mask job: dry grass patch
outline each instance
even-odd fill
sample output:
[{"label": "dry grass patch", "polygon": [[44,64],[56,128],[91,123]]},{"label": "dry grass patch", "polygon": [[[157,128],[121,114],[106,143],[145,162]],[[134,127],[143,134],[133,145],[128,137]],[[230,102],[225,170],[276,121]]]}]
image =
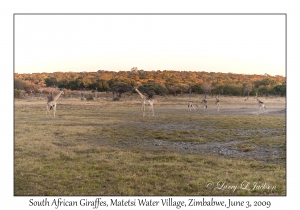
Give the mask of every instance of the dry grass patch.
[{"label": "dry grass patch", "polygon": [[[260,115],[245,113],[236,113],[232,111],[237,109],[228,105],[228,112],[218,114],[211,110],[204,113],[201,109],[196,112],[187,112],[185,98],[171,98],[157,97],[154,117],[150,116],[142,117],[139,101],[122,99],[116,103],[111,100],[84,101],[74,100],[59,100],[57,107],[57,118],[45,117],[45,103],[40,101],[28,101],[20,100],[15,102],[14,145],[14,179],[15,195],[285,195],[286,191],[285,186],[285,135],[285,116],[279,115]],[[258,182],[266,182],[271,185],[276,185],[276,190],[264,190],[252,191],[238,190],[234,192],[226,190],[208,190],[205,185],[210,181],[214,183],[225,181],[230,184],[239,184],[245,180],[251,183]],[[234,157],[226,153],[212,153],[214,147],[236,152]],[[275,157],[268,157],[271,161],[264,161],[267,149],[277,152]],[[257,154],[262,155],[260,159],[251,154]]]}]

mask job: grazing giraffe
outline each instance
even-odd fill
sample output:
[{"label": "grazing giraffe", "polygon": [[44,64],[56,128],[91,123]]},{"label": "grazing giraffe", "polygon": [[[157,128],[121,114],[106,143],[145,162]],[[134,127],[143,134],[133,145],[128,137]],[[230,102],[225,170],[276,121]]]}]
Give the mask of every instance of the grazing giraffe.
[{"label": "grazing giraffe", "polygon": [[143,118],[145,115],[145,106],[148,105],[150,106],[150,110],[152,110],[152,116],[154,116],[154,112],[153,103],[154,101],[148,97],[144,95],[136,88],[135,89],[135,90],[139,95],[142,100],[142,105],[141,109],[143,113]]},{"label": "grazing giraffe", "polygon": [[258,103],[259,111],[261,110],[259,109],[264,109],[262,110],[266,109],[264,102],[260,101],[257,96],[257,92],[256,91],[256,96],[255,97]]},{"label": "grazing giraffe", "polygon": [[206,111],[207,107],[207,102],[206,98],[201,101],[201,102],[204,106],[204,111]]},{"label": "grazing giraffe", "polygon": [[53,110],[54,117],[55,117],[56,107],[56,102],[61,95],[62,94],[64,94],[63,89],[61,92],[60,90],[60,94],[59,92],[54,98],[50,97],[52,98],[48,98],[48,101],[46,105],[46,118],[49,114],[50,117],[50,110]]},{"label": "grazing giraffe", "polygon": [[219,100],[219,96],[217,96],[216,99],[216,103],[218,111],[219,112],[220,101]]},{"label": "grazing giraffe", "polygon": [[195,107],[194,106],[194,105],[198,107],[198,105],[192,101],[189,101],[188,104],[188,111],[191,111],[191,107],[192,108],[196,111]]}]

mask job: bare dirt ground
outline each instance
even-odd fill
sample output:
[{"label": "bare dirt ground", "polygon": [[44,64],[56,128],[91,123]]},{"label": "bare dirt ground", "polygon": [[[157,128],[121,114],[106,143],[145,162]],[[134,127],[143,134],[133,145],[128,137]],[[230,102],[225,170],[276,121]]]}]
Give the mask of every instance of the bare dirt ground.
[{"label": "bare dirt ground", "polygon": [[[123,142],[114,146],[121,148],[135,148],[141,150],[158,150],[156,149],[170,150],[178,153],[187,154],[212,155],[235,159],[243,158],[255,160],[272,163],[281,163],[285,164],[285,158],[286,152],[281,149],[280,146],[276,147],[256,146],[252,146],[245,152],[236,146],[241,143],[245,144],[249,143],[251,145],[252,140],[239,140],[235,139],[228,142],[213,142],[203,143],[183,141],[176,141],[178,142],[160,139],[143,140],[139,139],[131,142]],[[244,108],[240,109],[227,109],[223,110],[218,113],[214,110],[208,110],[204,111],[200,109],[191,112],[192,115],[244,115],[269,116],[279,116],[286,117],[286,109],[276,108],[263,110]],[[171,130],[191,128],[191,125],[185,124],[174,124],[154,125],[144,124],[146,125],[136,124],[130,124],[133,126],[141,126],[145,128],[150,128],[154,130],[163,128],[166,129]],[[188,112],[183,109],[165,109],[157,108],[155,113],[158,115],[164,113],[178,114]],[[263,134],[271,134],[277,132],[275,131],[285,132],[286,128],[284,127],[279,129],[260,129],[259,132]],[[259,131],[250,129],[248,131],[239,131],[244,133],[246,136]],[[279,137],[275,135],[265,140],[266,141],[279,138]],[[193,128],[201,130],[201,126],[197,126]]]},{"label": "bare dirt ground", "polygon": [[204,144],[193,142],[173,142],[161,140],[155,140],[153,141],[144,141],[142,146],[143,148],[148,147],[148,149],[160,148],[164,149],[173,150],[180,153],[193,154],[198,154],[205,155],[214,154],[220,156],[231,158],[248,158],[260,161],[277,163],[282,161],[278,160],[283,154],[278,151],[278,148],[273,148],[257,147],[253,146],[253,151],[244,152],[234,145],[243,142],[241,143],[252,142],[250,141],[245,141],[237,140],[229,142],[225,142],[220,143],[216,142],[204,143]]}]

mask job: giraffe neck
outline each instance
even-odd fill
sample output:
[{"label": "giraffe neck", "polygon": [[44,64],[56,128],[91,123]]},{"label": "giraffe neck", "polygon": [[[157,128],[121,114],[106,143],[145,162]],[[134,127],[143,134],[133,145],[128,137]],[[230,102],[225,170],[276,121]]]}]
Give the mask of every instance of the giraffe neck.
[{"label": "giraffe neck", "polygon": [[146,100],[148,98],[140,92],[137,88],[135,88],[136,92],[138,92],[139,95],[142,100]]},{"label": "giraffe neck", "polygon": [[62,90],[60,93],[53,98],[53,101],[59,100],[58,99],[63,92]]}]

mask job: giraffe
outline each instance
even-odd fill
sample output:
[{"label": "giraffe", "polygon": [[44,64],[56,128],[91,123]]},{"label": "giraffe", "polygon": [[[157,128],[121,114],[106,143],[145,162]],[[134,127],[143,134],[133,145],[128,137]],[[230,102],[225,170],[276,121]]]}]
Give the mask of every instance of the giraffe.
[{"label": "giraffe", "polygon": [[50,117],[50,110],[53,110],[54,117],[55,117],[56,107],[56,102],[61,95],[62,94],[64,94],[63,90],[61,91],[53,98],[51,97],[52,98],[48,98],[48,101],[46,105],[46,118],[49,114]]},{"label": "giraffe", "polygon": [[154,116],[153,100],[148,97],[144,95],[136,88],[135,89],[135,90],[139,95],[142,100],[142,105],[141,109],[143,113],[143,118],[145,115],[145,106],[148,105],[150,106],[150,110],[152,110],[152,116]]},{"label": "giraffe", "polygon": [[219,112],[220,101],[219,100],[219,96],[215,97],[216,99],[216,103],[218,111]]},{"label": "giraffe", "polygon": [[198,106],[198,105],[192,101],[189,101],[188,104],[188,111],[192,111],[191,110],[192,107],[196,112],[195,106],[194,108],[194,104],[197,108]]},{"label": "giraffe", "polygon": [[264,102],[260,101],[257,96],[257,92],[256,91],[256,96],[255,97],[258,103],[259,110],[261,109],[265,110],[263,109],[266,109]]},{"label": "giraffe", "polygon": [[201,101],[201,102],[204,106],[204,111],[206,111],[207,107],[207,102],[206,98]]}]

